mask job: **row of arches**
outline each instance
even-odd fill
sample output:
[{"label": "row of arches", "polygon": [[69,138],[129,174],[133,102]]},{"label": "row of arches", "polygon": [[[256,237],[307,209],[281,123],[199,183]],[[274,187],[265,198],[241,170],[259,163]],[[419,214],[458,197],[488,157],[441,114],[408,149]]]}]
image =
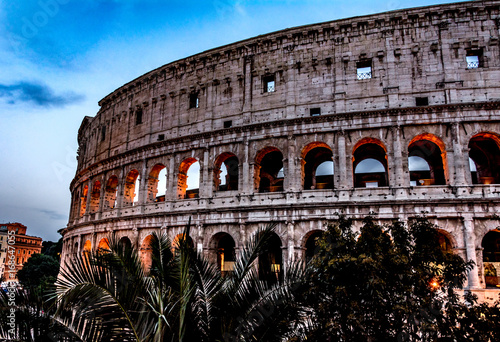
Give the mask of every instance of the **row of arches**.
[{"label": "row of arches", "polygon": [[[411,186],[445,185],[447,181],[447,159],[445,145],[437,136],[429,134],[422,134],[412,139],[407,148],[409,181]],[[390,185],[387,147],[377,138],[364,138],[355,145],[352,152],[352,186],[357,188],[383,187]],[[490,133],[480,133],[471,138],[468,146],[469,150],[468,163],[472,184],[500,184],[500,140],[497,134]],[[334,170],[334,154],[332,148],[324,142],[313,142],[303,148],[300,156],[301,186],[303,190],[335,189],[334,174],[339,171]],[[253,192],[279,192],[284,190],[286,168],[282,151],[276,147],[268,146],[258,151],[253,162]],[[166,189],[166,165],[156,163],[146,175],[145,184],[141,188],[141,175],[137,169],[129,170],[123,182],[121,207],[132,206],[139,202],[139,189],[146,191],[144,202],[148,203],[165,201]],[[102,210],[114,209],[118,203],[118,194],[120,183],[117,175],[111,175],[103,186],[99,180],[95,181],[89,190],[90,184],[85,184],[81,190],[75,193],[73,212],[78,212],[81,217],[86,213],[98,212],[101,198],[103,202]],[[241,170],[239,158],[231,152],[224,152],[217,156],[211,168],[214,191],[239,191]],[[200,197],[200,162],[194,156],[181,161],[177,173],[176,199],[195,198]]]},{"label": "row of arches", "polygon": [[[218,232],[211,237],[204,251],[209,260],[214,263],[223,275],[234,270],[236,258],[240,246],[229,232]],[[483,273],[487,287],[500,287],[500,228],[487,232],[484,236],[481,243],[483,250],[482,255]],[[276,233],[272,233],[267,250],[259,256],[258,265],[259,279],[272,280],[283,275],[283,251],[286,246],[283,245],[282,240]],[[303,236],[300,248],[303,253],[301,257],[307,261],[311,260],[317,251],[316,246],[317,239],[321,237],[323,230],[317,229],[310,231]],[[141,262],[147,271],[151,266],[151,243],[152,235],[147,235],[140,244],[139,249]],[[443,250],[451,252],[458,247],[455,241],[449,233],[438,229],[439,244]],[[93,249],[91,240],[86,240],[81,249],[76,242],[69,253],[89,252]],[[109,248],[109,238],[101,238],[95,248],[99,251],[106,252]],[[131,248],[135,244],[126,236],[122,236],[118,242],[125,247]],[[172,241],[172,249],[174,250],[183,234],[177,234]],[[195,244],[189,235],[187,239],[189,245],[194,248]]]}]

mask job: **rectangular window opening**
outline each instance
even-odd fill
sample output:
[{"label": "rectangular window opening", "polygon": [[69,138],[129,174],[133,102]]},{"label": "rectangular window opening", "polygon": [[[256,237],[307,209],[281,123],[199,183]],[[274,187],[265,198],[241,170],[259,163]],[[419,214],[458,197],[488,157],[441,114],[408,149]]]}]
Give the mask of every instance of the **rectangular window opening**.
[{"label": "rectangular window opening", "polygon": [[229,128],[232,127],[232,120],[227,120],[229,121],[224,121],[223,123],[223,127],[225,128]]},{"label": "rectangular window opening", "polygon": [[136,112],[136,125],[142,124],[142,109],[138,109]]},{"label": "rectangular window opening", "polygon": [[195,108],[199,108],[199,102],[198,93],[191,93],[189,99],[189,108],[191,109]]},{"label": "rectangular window opening", "polygon": [[274,75],[269,75],[271,76],[265,76],[263,79],[263,83],[264,87],[263,91],[268,93],[273,92],[275,92],[275,79]]},{"label": "rectangular window opening", "polygon": [[476,49],[472,50],[467,50],[466,55],[467,70],[468,69],[474,69],[478,68],[483,67],[483,53],[482,49]]},{"label": "rectangular window opening", "polygon": [[104,141],[105,139],[106,132],[106,128],[107,127],[103,126],[101,128],[101,141]]},{"label": "rectangular window opening", "polygon": [[428,97],[416,97],[416,106],[428,106]]},{"label": "rectangular window opening", "polygon": [[159,134],[158,137],[158,141],[163,141],[165,139],[165,135],[163,134]]},{"label": "rectangular window opening", "polygon": [[320,116],[321,114],[321,108],[310,108],[310,116]]},{"label": "rectangular window opening", "polygon": [[367,59],[369,60],[363,60],[359,61],[356,63],[357,71],[357,78],[358,80],[371,79],[372,77],[372,63],[371,59]]}]

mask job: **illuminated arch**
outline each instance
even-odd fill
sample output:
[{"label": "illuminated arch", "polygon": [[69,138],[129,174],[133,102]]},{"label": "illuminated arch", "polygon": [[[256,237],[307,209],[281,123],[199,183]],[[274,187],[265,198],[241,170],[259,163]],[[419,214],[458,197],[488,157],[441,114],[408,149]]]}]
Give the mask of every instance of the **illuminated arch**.
[{"label": "illuminated arch", "polygon": [[421,167],[420,169],[410,169],[410,184],[415,186],[424,185],[446,185],[445,159],[446,151],[444,143],[437,136],[427,133],[423,133],[413,138],[408,145],[408,157],[418,161],[417,157],[424,160],[427,164],[429,169],[427,171]]},{"label": "illuminated arch", "polygon": [[353,147],[353,171],[354,187],[372,187],[389,186],[387,154],[387,150],[385,146],[380,140],[373,138],[363,138]]},{"label": "illuminated arch", "polygon": [[141,263],[145,272],[147,273],[150,271],[152,264],[152,248],[151,244],[153,239],[153,235],[149,235],[144,238],[144,239],[141,245],[140,250],[140,257]]},{"label": "illuminated arch", "polygon": [[99,243],[97,247],[97,251],[101,253],[105,253],[110,252],[110,247],[108,238],[102,238]]},{"label": "illuminated arch", "polygon": [[116,207],[117,191],[118,184],[118,180],[117,176],[113,175],[108,179],[106,185],[104,201],[104,209],[112,209]]},{"label": "illuminated arch", "polygon": [[471,178],[473,184],[500,184],[500,139],[497,134],[488,132],[483,132],[475,135],[470,139],[468,147],[469,147],[469,157],[473,162],[474,170],[471,166]]},{"label": "illuminated arch", "polygon": [[139,185],[140,174],[135,168],[127,174],[124,185],[124,189],[123,206],[131,206],[138,201]]},{"label": "illuminated arch", "polygon": [[238,190],[239,170],[239,162],[237,157],[232,153],[228,152],[224,152],[217,157],[214,164],[214,187],[216,191]]},{"label": "illuminated arch", "polygon": [[261,192],[274,192],[283,191],[284,173],[283,155],[281,151],[274,147],[266,147],[257,153],[254,166],[254,186],[256,191]]},{"label": "illuminated arch", "polygon": [[147,188],[147,202],[161,202],[165,201],[166,179],[166,169],[165,165],[161,164],[156,164],[151,170],[149,174]]},{"label": "illuminated arch", "polygon": [[333,153],[330,147],[326,144],[322,142],[312,142],[303,149],[301,154],[302,186],[304,190],[313,189],[333,189],[334,185],[333,174],[334,176],[333,157]]},{"label": "illuminated arch", "polygon": [[485,278],[485,282],[487,287],[493,287],[497,288],[500,287],[500,229],[497,228],[486,233],[482,240],[481,245],[483,249],[483,269]]},{"label": "illuminated arch", "polygon": [[210,241],[210,249],[212,252],[212,259],[215,259],[218,268],[223,274],[227,272],[233,271],[236,255],[235,248],[236,244],[232,236],[225,232],[220,232],[214,235],[213,235]]},{"label": "illuminated arch", "polygon": [[101,189],[101,183],[100,181],[96,181],[93,186],[92,189],[90,200],[90,206],[89,211],[91,214],[97,212],[99,208],[100,197]]},{"label": "illuminated arch", "polygon": [[283,274],[282,241],[276,233],[271,233],[271,236],[267,242],[264,252],[259,255],[258,259],[258,263],[259,279],[274,282],[281,278]]},{"label": "illuminated arch", "polygon": [[192,157],[186,159],[182,161],[179,167],[178,179],[177,192],[177,198],[181,199],[188,198],[199,198],[200,169],[193,174],[189,175],[192,179],[192,184],[188,184],[188,173],[193,165],[197,163],[198,167],[201,167],[197,159]]},{"label": "illuminated arch", "polygon": [[88,192],[88,185],[85,185],[83,188],[82,195],[80,199],[80,217],[81,217],[86,213],[86,209]]}]

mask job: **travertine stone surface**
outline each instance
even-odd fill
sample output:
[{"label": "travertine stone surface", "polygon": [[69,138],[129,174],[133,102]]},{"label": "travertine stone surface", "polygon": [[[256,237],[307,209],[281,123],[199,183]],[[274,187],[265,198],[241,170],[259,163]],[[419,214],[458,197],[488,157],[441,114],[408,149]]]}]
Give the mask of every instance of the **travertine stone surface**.
[{"label": "travertine stone surface", "polygon": [[[498,226],[500,183],[493,177],[481,177],[482,184],[476,184],[469,168],[469,153],[477,139],[499,146],[500,140],[500,54],[499,45],[500,1],[475,1],[396,11],[287,29],[210,50],[160,67],[124,85],[100,101],[100,109],[95,117],[85,117],[78,133],[78,169],[70,188],[73,195],[69,224],[64,233],[64,260],[83,250],[87,240],[93,249],[112,232],[118,237],[127,236],[138,249],[148,234],[163,229],[174,239],[191,218],[196,228],[192,235],[195,246],[209,255],[216,250],[213,239],[217,233],[226,232],[234,239],[237,249],[261,226],[268,222],[277,222],[285,260],[304,256],[307,237],[341,212],[360,220],[371,211],[383,223],[397,218],[405,220],[424,213],[441,228],[457,252],[478,264],[469,277],[469,287],[478,290],[485,287],[481,242],[486,233]],[[304,188],[307,152],[330,151],[334,165],[333,188]],[[422,186],[412,186],[408,158],[415,145],[429,157],[438,160],[433,181]],[[374,188],[361,187],[356,183],[355,166],[360,159],[373,157],[386,166],[385,186]],[[259,192],[264,156],[273,151],[281,152],[284,180],[266,192]],[[221,161],[228,156],[235,156],[238,162],[232,190],[218,190]],[[200,165],[200,192],[189,199],[185,187],[187,169],[197,160]],[[164,166],[167,171],[165,201],[156,201],[158,171]],[[371,66],[371,78],[358,79],[357,67]],[[140,176],[139,189],[134,189],[131,169]],[[466,55],[476,55],[479,65],[468,65]],[[493,155],[492,173],[498,172],[500,160]],[[274,81],[274,92],[267,89],[268,81]]]}]

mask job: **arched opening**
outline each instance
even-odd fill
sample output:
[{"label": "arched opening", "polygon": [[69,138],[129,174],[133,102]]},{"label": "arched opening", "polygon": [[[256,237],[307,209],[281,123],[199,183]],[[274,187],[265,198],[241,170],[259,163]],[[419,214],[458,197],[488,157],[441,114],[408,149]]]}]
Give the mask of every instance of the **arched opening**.
[{"label": "arched opening", "polygon": [[[175,255],[175,250],[179,249],[179,246],[180,240],[184,238],[184,234],[182,233],[176,235],[172,242],[172,250]],[[191,237],[189,236],[188,235],[186,239],[189,248],[194,249],[194,243]]]},{"label": "arched opening", "polygon": [[92,244],[90,240],[86,240],[83,246],[82,255],[87,255],[91,252],[92,248]]},{"label": "arched opening", "polygon": [[200,168],[200,163],[194,158],[188,158],[183,161],[180,166],[179,171],[178,179],[177,194],[179,199],[190,198],[199,198]]},{"label": "arched opening", "polygon": [[124,186],[124,191],[123,206],[131,206],[138,201],[139,183],[140,178],[138,171],[134,169],[130,171],[127,175]]},{"label": "arched opening", "polygon": [[500,287],[500,230],[496,229],[487,233],[484,237],[481,245],[483,248],[483,262],[485,281],[487,287]]},{"label": "arched opening", "polygon": [[81,199],[79,190],[75,192],[73,192],[72,197],[72,205],[71,218],[74,219],[80,216],[80,205]]},{"label": "arched opening", "polygon": [[119,245],[125,250],[130,250],[132,248],[132,244],[129,238],[125,236],[119,240]]},{"label": "arched opening", "polygon": [[114,175],[109,178],[107,183],[106,185],[104,201],[104,209],[112,209],[116,207],[117,192],[118,182],[118,178]]},{"label": "arched opening", "polygon": [[387,158],[385,146],[376,139],[367,138],[359,142],[356,146],[353,153],[354,186],[355,188],[364,187],[368,188],[388,186]]},{"label": "arched opening", "polygon": [[90,211],[89,211],[91,214],[97,212],[99,208],[100,195],[101,187],[101,183],[100,181],[96,181],[92,189],[90,201]]},{"label": "arched opening", "polygon": [[[444,164],[444,144],[436,137],[429,134],[424,134],[413,139],[408,148],[409,158],[413,157],[417,157],[420,159],[413,158],[411,162],[413,166],[416,163],[421,170],[410,170],[410,181],[417,185],[445,185],[446,183]],[[422,159],[425,161],[429,169],[427,170],[423,170],[426,166],[422,163]]]},{"label": "arched opening", "polygon": [[102,238],[99,243],[97,249],[98,253],[106,253],[110,252],[109,240],[106,238]]},{"label": "arched opening", "polygon": [[80,199],[80,217],[81,217],[86,213],[86,209],[88,192],[88,185],[85,185],[83,189],[81,198]]},{"label": "arched opening", "polygon": [[448,233],[444,232],[445,231],[438,230],[438,240],[440,248],[442,251],[452,253],[453,251],[453,246],[449,237]]},{"label": "arched opening", "polygon": [[323,233],[324,232],[320,230],[316,230],[311,232],[309,232],[307,236],[306,234],[305,251],[305,258],[307,263],[309,263],[313,258],[316,254],[318,250],[317,245],[317,241],[322,237]]},{"label": "arched opening", "polygon": [[235,248],[235,242],[233,238],[228,233],[222,232],[214,235],[211,241],[211,248],[215,253],[216,258],[217,266],[223,275],[234,270],[234,264],[236,259]]},{"label": "arched opening", "polygon": [[431,178],[430,173],[430,166],[426,160],[418,156],[410,156],[408,159],[410,175],[410,185],[413,186],[429,185],[430,184],[425,184],[425,180]]},{"label": "arched opening", "polygon": [[283,154],[277,148],[270,147],[260,151],[256,158],[255,169],[255,185],[258,192],[276,192],[283,191],[284,174],[283,163]]},{"label": "arched opening", "polygon": [[496,134],[486,133],[482,133],[474,136],[470,141],[468,146],[469,148],[469,160],[472,161],[470,170],[473,184],[500,184],[500,148],[499,150],[500,140]]},{"label": "arched opening", "polygon": [[239,165],[238,158],[234,154],[230,153],[222,153],[216,160],[214,170],[214,183],[216,191],[221,191],[238,190],[239,170]]},{"label": "arched opening", "polygon": [[151,244],[153,237],[152,235],[148,235],[143,241],[141,245],[140,251],[140,255],[141,263],[145,272],[148,273],[150,270],[152,266],[152,248]]},{"label": "arched opening", "polygon": [[314,189],[333,189],[334,185],[333,177],[334,173],[333,154],[330,148],[325,143],[311,143],[303,150],[303,187],[305,190]]},{"label": "arched opening", "polygon": [[147,198],[147,202],[165,202],[166,180],[166,167],[161,164],[156,164],[152,169],[149,175],[147,189],[148,193]]},{"label": "arched opening", "polygon": [[267,281],[274,282],[281,279],[283,273],[282,250],[282,243],[279,237],[274,233],[272,233],[265,250],[259,255],[258,259],[259,269],[259,279]]},{"label": "arched opening", "polygon": [[72,252],[73,255],[77,255],[79,250],[78,246],[79,248],[79,246],[78,242],[75,242],[73,250],[73,254]]}]

